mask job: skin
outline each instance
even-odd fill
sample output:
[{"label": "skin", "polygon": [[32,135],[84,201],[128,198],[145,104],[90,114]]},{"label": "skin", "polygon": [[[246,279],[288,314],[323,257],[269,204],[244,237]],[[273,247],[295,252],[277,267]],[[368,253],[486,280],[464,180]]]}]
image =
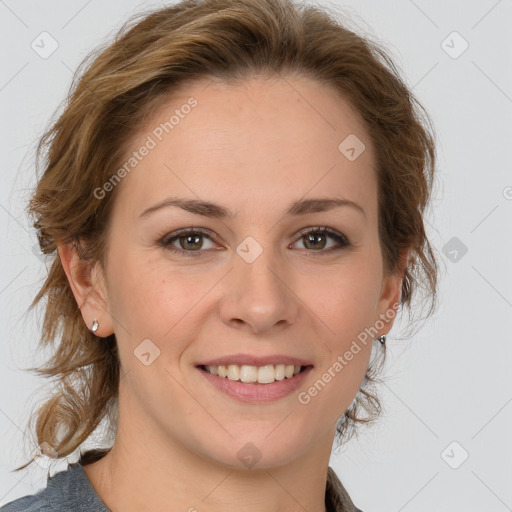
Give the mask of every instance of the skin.
[{"label": "skin", "polygon": [[[271,80],[254,77],[237,85],[201,80],[174,94],[152,115],[132,140],[133,151],[141,147],[150,132],[193,96],[199,104],[120,182],[111,219],[106,266],[81,264],[71,246],[59,245],[60,258],[88,328],[98,319],[97,337],[116,335],[122,367],[119,394],[119,423],[114,449],[101,460],[84,467],[89,480],[106,505],[113,511],[186,510],[273,512],[305,510],[323,512],[327,471],[337,421],[353,400],[362,383],[370,357],[372,340],[306,405],[299,403],[297,393],[308,389],[346,351],[361,332],[370,327],[399,301],[403,275],[385,275],[378,235],[377,187],[374,151],[361,117],[332,90],[303,76]],[[195,365],[208,359],[240,352],[252,354],[285,354],[310,360],[315,367],[299,390],[279,400],[262,404],[243,404],[222,393],[205,380]],[[233,219],[208,218],[170,206],[139,219],[140,212],[170,196],[206,200],[218,203],[233,211]],[[362,206],[366,215],[351,207],[287,217],[283,213],[294,200],[344,197]],[[158,245],[159,238],[187,226],[212,232],[187,246],[187,238],[173,239],[172,248],[202,253],[197,258],[180,255]],[[339,244],[328,235],[313,245],[298,231],[325,225],[347,236],[352,246],[329,251]],[[366,144],[366,150],[351,162],[337,148],[349,134],[355,134]],[[235,250],[248,235],[254,238],[264,251],[254,262],[248,264]],[[143,339],[150,339],[160,349],[160,355],[147,367],[133,353]],[[236,454],[249,441],[261,452],[261,459],[249,470]],[[393,323],[391,318],[375,337],[388,333]]]}]

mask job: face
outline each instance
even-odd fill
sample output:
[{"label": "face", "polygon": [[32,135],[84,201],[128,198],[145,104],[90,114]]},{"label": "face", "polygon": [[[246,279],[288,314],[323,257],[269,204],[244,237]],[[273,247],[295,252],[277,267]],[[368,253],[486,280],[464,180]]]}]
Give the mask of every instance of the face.
[{"label": "face", "polygon": [[[241,467],[240,449],[250,442],[258,450],[260,467],[282,464],[318,449],[319,443],[331,448],[336,423],[355,397],[367,369],[374,337],[389,332],[391,321],[382,329],[382,317],[398,298],[401,282],[397,276],[384,276],[378,233],[377,186],[373,148],[359,114],[326,86],[305,78],[290,78],[271,81],[256,77],[237,85],[205,81],[194,84],[168,98],[131,142],[132,151],[138,151],[137,163],[117,186],[109,233],[109,245],[104,274],[105,288],[101,293],[109,313],[100,312],[101,337],[115,331],[122,367],[120,393],[125,415],[156,439],[178,444],[202,458]],[[244,395],[239,398],[219,389],[198,365],[230,357],[269,357],[277,363],[286,357],[301,360],[308,369],[294,378],[298,388],[262,401],[251,394],[256,387],[273,386],[277,394],[289,384],[286,377],[275,384],[239,384],[228,388]],[[169,199],[212,203],[195,209],[174,204],[152,208]],[[366,146],[352,152],[340,143],[354,135]],[[361,333],[377,324],[381,330],[363,343]],[[172,128],[165,124],[178,109]],[[352,346],[352,358],[344,357]]]}]

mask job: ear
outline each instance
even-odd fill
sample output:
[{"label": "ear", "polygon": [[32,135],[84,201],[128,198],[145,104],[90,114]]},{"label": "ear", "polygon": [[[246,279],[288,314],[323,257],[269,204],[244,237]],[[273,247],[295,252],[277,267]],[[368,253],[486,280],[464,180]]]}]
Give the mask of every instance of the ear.
[{"label": "ear", "polygon": [[108,305],[108,298],[105,280],[102,268],[99,262],[92,263],[89,261],[80,260],[78,254],[76,247],[72,244],[60,244],[58,248],[59,257],[73,293],[86,325],[90,330],[95,319],[99,325],[94,334],[100,337],[104,337],[108,336],[114,332],[113,325]]},{"label": "ear", "polygon": [[400,251],[400,269],[395,273],[384,276],[381,288],[381,293],[377,307],[374,321],[374,325],[385,325],[379,331],[376,337],[379,337],[389,332],[394,324],[401,296],[404,273],[406,268],[409,249],[404,249]]}]

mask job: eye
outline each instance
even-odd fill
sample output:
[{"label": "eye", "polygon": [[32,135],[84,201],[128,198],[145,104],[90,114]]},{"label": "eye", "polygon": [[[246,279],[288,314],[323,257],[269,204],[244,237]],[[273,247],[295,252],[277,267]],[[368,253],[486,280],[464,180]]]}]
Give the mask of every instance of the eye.
[{"label": "eye", "polygon": [[[301,237],[298,241],[304,241],[306,250],[311,250],[319,255],[324,255],[333,251],[341,249],[345,247],[350,247],[351,243],[346,236],[336,231],[326,227],[316,227],[312,228],[306,228],[300,232]],[[332,246],[326,250],[321,250],[326,248],[327,239],[330,238],[335,241],[334,247]]]},{"label": "eye", "polygon": [[[191,228],[186,228],[167,235],[162,238],[158,241],[158,245],[170,251],[186,257],[193,257],[200,256],[204,246],[203,239],[206,238],[213,244],[210,232],[201,229]],[[305,250],[323,255],[352,245],[346,236],[336,231],[326,227],[305,228],[298,233],[302,236],[299,240],[305,241]],[[329,238],[335,242],[333,246],[326,248],[326,243]]]},{"label": "eye", "polygon": [[[201,240],[204,236],[212,242],[208,233],[202,230],[191,228],[186,228],[170,234],[161,239],[158,243],[167,250],[189,257],[200,256],[201,248],[203,248],[203,244]],[[180,248],[173,248],[175,241],[179,244]]]}]

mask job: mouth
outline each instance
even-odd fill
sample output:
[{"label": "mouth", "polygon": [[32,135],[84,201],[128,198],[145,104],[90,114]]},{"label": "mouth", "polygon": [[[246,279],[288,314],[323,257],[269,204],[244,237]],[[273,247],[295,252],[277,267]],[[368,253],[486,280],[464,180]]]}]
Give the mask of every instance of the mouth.
[{"label": "mouth", "polygon": [[197,365],[196,367],[209,387],[210,385],[229,397],[243,403],[256,404],[275,401],[292,394],[304,383],[313,369],[313,365],[267,365],[259,367],[246,365]]},{"label": "mouth", "polygon": [[198,365],[197,368],[214,376],[236,382],[240,382],[246,384],[258,384],[265,385],[280,381],[291,379],[307,370],[314,365],[297,365],[287,364],[265,365],[260,366],[246,365],[230,364],[228,365]]}]

